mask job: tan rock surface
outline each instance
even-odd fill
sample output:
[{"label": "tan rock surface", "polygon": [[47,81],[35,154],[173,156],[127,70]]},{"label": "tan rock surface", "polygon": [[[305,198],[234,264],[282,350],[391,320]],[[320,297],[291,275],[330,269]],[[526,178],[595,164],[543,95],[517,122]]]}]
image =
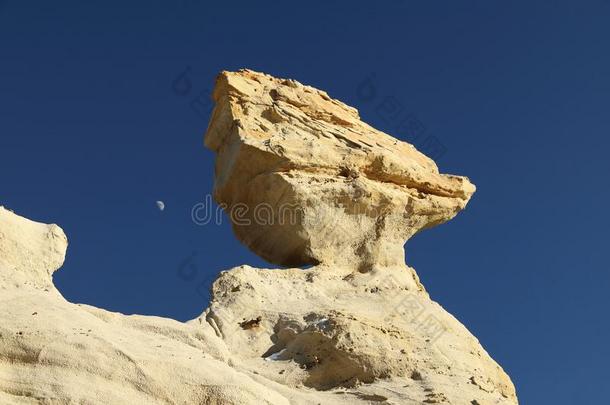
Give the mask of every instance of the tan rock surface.
[{"label": "tan rock surface", "polygon": [[[429,298],[413,269],[404,264],[403,242],[419,230],[448,220],[464,207],[475,188],[464,178],[439,174],[435,164],[412,147],[377,131],[359,121],[355,110],[310,87],[249,71],[220,74],[214,96],[217,102],[205,143],[218,153],[215,195],[231,211],[239,204],[248,209],[233,217],[236,234],[255,252],[277,263],[316,264],[312,269],[259,269],[243,266],[222,273],[214,284],[211,305],[198,319],[185,323],[156,317],[128,316],[66,301],[52,284],[52,273],[62,265],[68,243],[59,226],[34,223],[0,207],[0,403],[15,404],[356,404],[517,404],[513,383],[462,324]],[[277,217],[287,203],[299,218],[282,223]]]},{"label": "tan rock surface", "polygon": [[398,140],[360,121],[357,110],[331,98],[324,92],[291,80],[286,80],[247,70],[237,72],[224,72],[219,75],[213,95],[216,105],[205,139],[206,145],[217,153],[215,195],[218,202],[226,205],[232,216],[236,236],[256,253],[271,262],[291,266],[322,263],[339,265],[358,263],[362,271],[369,271],[373,265],[404,265],[404,242],[419,230],[447,221],[463,209],[476,188],[464,177],[439,174],[436,164],[409,144]]}]

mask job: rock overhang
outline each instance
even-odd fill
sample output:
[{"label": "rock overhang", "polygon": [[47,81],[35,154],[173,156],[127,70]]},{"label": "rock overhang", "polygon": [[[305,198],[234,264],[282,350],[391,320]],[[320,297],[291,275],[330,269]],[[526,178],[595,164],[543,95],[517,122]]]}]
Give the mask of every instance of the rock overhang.
[{"label": "rock overhang", "polygon": [[[353,265],[365,271],[374,265],[389,266],[404,264],[403,244],[417,231],[448,221],[465,207],[476,188],[466,177],[440,174],[435,162],[411,145],[375,129],[361,120],[356,109],[332,98],[325,92],[289,79],[282,79],[245,69],[235,72],[222,72],[217,79],[213,97],[216,104],[205,137],[205,145],[216,153],[216,180],[214,194],[216,201],[226,207],[237,237],[252,250],[268,261],[282,265],[295,266],[320,263]],[[257,206],[273,212],[274,223],[261,223],[255,210]],[[297,223],[282,223],[284,207],[294,207]],[[242,214],[243,218],[235,218],[232,209],[237,206],[248,206],[250,212]]]}]

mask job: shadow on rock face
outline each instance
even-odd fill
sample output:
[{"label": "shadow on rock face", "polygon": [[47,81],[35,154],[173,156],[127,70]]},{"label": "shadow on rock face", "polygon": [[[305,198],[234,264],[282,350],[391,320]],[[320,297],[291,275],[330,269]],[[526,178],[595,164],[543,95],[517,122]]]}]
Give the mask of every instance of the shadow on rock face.
[{"label": "shadow on rock face", "polygon": [[[275,344],[262,356],[266,358],[271,357],[275,360],[291,360],[308,373],[303,385],[320,390],[327,390],[338,387],[354,387],[362,383],[371,383],[380,378],[385,378],[395,375],[409,375],[407,358],[394,358],[393,352],[401,346],[407,347],[407,339],[403,338],[398,331],[383,331],[369,324],[339,313],[333,312],[326,315],[311,313],[299,321],[281,317],[276,324],[271,339]],[[375,345],[377,350],[371,350]]]},{"label": "shadow on rock face", "polygon": [[272,263],[296,267],[319,264],[351,266],[362,272],[368,271],[374,266],[404,265],[404,243],[417,231],[449,220],[465,207],[475,189],[466,177],[440,174],[434,162],[413,147],[371,127],[360,120],[357,110],[329,97],[325,92],[298,83],[247,70],[236,72],[224,72],[218,77],[214,94],[216,105],[205,138],[205,145],[216,153],[216,176],[214,197],[227,212],[237,237],[255,253]]}]

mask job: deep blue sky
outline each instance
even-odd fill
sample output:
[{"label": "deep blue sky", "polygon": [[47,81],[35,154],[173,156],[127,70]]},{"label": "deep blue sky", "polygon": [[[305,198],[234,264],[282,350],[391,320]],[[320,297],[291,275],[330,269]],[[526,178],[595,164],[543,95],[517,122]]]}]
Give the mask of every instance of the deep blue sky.
[{"label": "deep blue sky", "polygon": [[[197,316],[207,305],[208,296],[197,288],[223,269],[242,264],[270,266],[236,242],[228,225],[199,227],[190,220],[190,208],[212,190],[213,154],[203,148],[207,105],[195,111],[189,103],[210,88],[218,71],[247,67],[311,84],[360,109],[362,117],[375,126],[407,141],[410,135],[397,128],[399,122],[378,112],[377,105],[390,97],[447,149],[438,162],[441,171],[469,176],[479,189],[466,210],[450,223],[418,235],[407,246],[407,262],[416,268],[432,296],[466,325],[513,378],[523,404],[599,404],[607,402],[610,352],[608,246],[610,95],[610,1],[383,1],[233,2],[176,1],[86,2],[78,1],[28,2],[0,1],[0,203],[31,219],[61,224],[71,241],[66,264],[54,280],[67,299],[126,313],[154,314],[184,320]],[[188,94],[174,92],[171,82],[188,67],[192,86]],[[358,96],[359,84],[372,75],[377,93],[372,101]],[[193,281],[178,277],[178,269],[185,263],[198,270]],[[168,205],[162,214],[154,205],[159,198]]]}]

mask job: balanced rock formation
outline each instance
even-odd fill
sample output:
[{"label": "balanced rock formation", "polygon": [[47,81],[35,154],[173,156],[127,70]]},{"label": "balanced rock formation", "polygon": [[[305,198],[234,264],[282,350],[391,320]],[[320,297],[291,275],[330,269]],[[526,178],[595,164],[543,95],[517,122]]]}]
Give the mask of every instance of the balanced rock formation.
[{"label": "balanced rock formation", "polygon": [[62,265],[68,241],[59,226],[34,223],[0,207],[0,403],[14,404],[356,404],[517,404],[513,383],[462,324],[431,300],[413,269],[405,265],[403,245],[416,231],[447,221],[464,208],[475,188],[466,178],[439,174],[436,164],[413,148],[361,122],[356,110],[311,87],[247,70],[220,73],[214,93],[216,105],[204,142],[217,153],[215,195],[230,215],[237,238],[270,262],[292,266],[314,265],[310,268],[260,269],[244,266],[222,272],[213,286],[210,307],[199,317],[186,323],[156,317],[124,315],[66,301],[52,284],[52,273]]},{"label": "balanced rock formation", "polygon": [[450,220],[465,206],[476,188],[465,177],[442,175],[434,162],[410,145],[375,129],[360,120],[357,110],[329,97],[326,93],[293,80],[284,80],[247,70],[234,73],[224,71],[218,78],[213,95],[216,105],[205,139],[205,145],[217,153],[215,198],[230,211],[237,237],[256,253],[272,263],[290,266],[325,263],[338,265],[358,263],[362,271],[368,271],[375,265],[404,265],[404,242],[419,230]]}]

